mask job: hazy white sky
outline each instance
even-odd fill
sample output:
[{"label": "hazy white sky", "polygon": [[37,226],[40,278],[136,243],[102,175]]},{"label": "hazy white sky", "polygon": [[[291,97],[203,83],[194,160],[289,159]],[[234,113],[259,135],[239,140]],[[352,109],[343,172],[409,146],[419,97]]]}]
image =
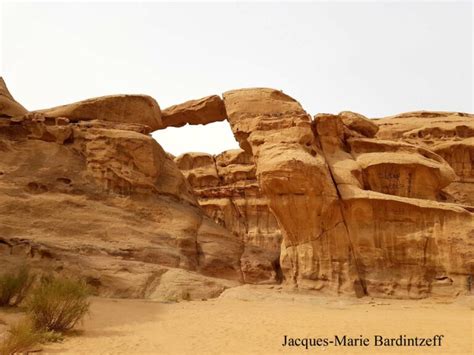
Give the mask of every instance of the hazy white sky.
[{"label": "hazy white sky", "polygon": [[[473,5],[471,1],[431,2],[379,2],[247,3],[3,3],[1,18],[1,72],[14,96],[29,110],[49,107],[96,96],[119,93],[144,93],[155,97],[162,107],[236,88],[261,86],[277,88],[299,100],[310,114],[351,110],[374,118],[417,109],[473,111]],[[226,122],[202,126],[189,126],[157,132],[153,135],[168,152],[179,154],[188,151],[203,151],[214,153],[237,146]]]}]

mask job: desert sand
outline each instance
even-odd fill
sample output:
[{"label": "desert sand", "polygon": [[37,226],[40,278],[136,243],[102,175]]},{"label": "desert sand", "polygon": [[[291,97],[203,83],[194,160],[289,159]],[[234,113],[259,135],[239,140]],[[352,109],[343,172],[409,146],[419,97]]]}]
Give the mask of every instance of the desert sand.
[{"label": "desert sand", "polygon": [[[473,316],[472,297],[461,297],[450,303],[433,298],[425,300],[404,300],[338,297],[338,298],[294,293],[269,286],[246,286],[229,289],[216,299],[175,303],[165,303],[142,300],[94,298],[90,314],[79,328],[78,334],[67,338],[65,342],[48,346],[43,350],[47,353],[105,354],[256,354],[299,353],[352,354],[356,353],[425,354],[429,353],[446,354],[472,354]],[[443,334],[445,340],[441,348],[412,348],[338,347],[290,348],[281,346],[284,334],[290,337],[330,337],[334,335],[365,336],[372,339],[375,334],[393,337],[405,334],[409,336],[430,337],[437,334]]]}]

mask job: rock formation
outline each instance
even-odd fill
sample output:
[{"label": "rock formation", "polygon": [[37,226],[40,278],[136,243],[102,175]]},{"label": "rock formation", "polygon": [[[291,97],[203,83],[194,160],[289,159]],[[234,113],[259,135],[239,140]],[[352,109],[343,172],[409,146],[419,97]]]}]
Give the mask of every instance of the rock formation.
[{"label": "rock formation", "polygon": [[63,117],[68,118],[70,122],[97,120],[109,122],[139,124],[149,131],[155,130],[162,127],[161,114],[160,108],[158,104],[152,97],[145,95],[114,95],[88,99],[83,101],[38,111],[48,118],[54,118]]},{"label": "rock formation", "polygon": [[0,117],[12,117],[22,115],[27,113],[27,110],[20,104],[14,100],[7,87],[3,79],[0,76]]},{"label": "rock formation", "polygon": [[[175,293],[172,297],[179,298],[187,293],[193,294],[198,283],[204,288],[197,293],[201,297],[209,290],[213,296],[217,290],[241,282],[240,259],[243,245],[231,233],[205,216],[199,207],[189,185],[175,164],[156,141],[145,133],[150,129],[142,124],[145,117],[154,117],[143,112],[129,96],[118,96],[106,103],[78,110],[65,107],[55,113],[29,113],[0,120],[0,231],[1,263],[7,270],[22,262],[29,262],[38,269],[82,275],[102,294],[129,297],[150,297],[161,294],[157,289]],[[173,278],[164,276],[175,268],[187,270],[180,274],[183,281],[188,274],[191,289],[176,290],[162,283]],[[121,108],[106,118],[99,108],[113,103],[113,107]],[[102,99],[86,101],[98,104]],[[70,116],[65,119],[58,112]],[[205,275],[198,277],[194,273]]]},{"label": "rock formation", "polygon": [[474,206],[474,115],[456,112],[429,112],[421,111],[407,113],[378,120],[374,120],[380,128],[377,138],[402,141],[429,149],[445,159],[457,174],[455,181],[444,189],[446,200],[463,204]]},{"label": "rock formation", "polygon": [[254,156],[258,181],[282,230],[283,236],[281,263],[285,278],[301,288],[327,290],[385,297],[424,297],[430,294],[447,293],[455,294],[469,289],[474,259],[474,220],[472,210],[461,205],[441,202],[444,188],[454,181],[456,174],[442,157],[422,147],[374,138],[378,127],[360,115],[346,112],[336,115],[318,114],[313,121],[295,100],[277,91],[269,89],[247,89],[224,93],[224,100],[232,129],[242,148]]},{"label": "rock formation", "polygon": [[217,121],[222,121],[226,119],[226,115],[224,103],[220,97],[216,95],[214,95],[195,100],[191,100],[184,103],[166,108],[162,113],[163,128],[171,126],[176,127],[180,127],[186,124],[190,124],[194,125],[201,124],[205,124]]},{"label": "rock formation", "polygon": [[279,261],[280,254],[281,234],[275,218],[269,210],[266,199],[262,194],[256,181],[255,168],[251,155],[241,150],[230,150],[215,156],[203,153],[190,153],[179,156],[175,160],[178,167],[183,173],[192,187],[204,212],[216,222],[231,231],[244,244],[244,252],[241,258],[241,265],[244,281],[248,283],[273,283],[279,281],[280,276]]},{"label": "rock formation", "polygon": [[391,141],[385,141],[361,135],[345,126],[340,116],[328,115],[316,115],[314,125],[343,204],[344,219],[357,263],[358,274],[363,281],[366,293],[370,295],[418,298],[431,294],[455,293],[468,288],[469,275],[472,271],[474,218],[471,212],[459,205],[438,202],[441,197],[442,189],[455,179],[454,171],[441,157],[423,148]]},{"label": "rock formation", "polygon": [[[129,297],[146,297],[175,300],[214,297],[225,289],[241,283],[282,283],[300,289],[360,296],[419,298],[435,295],[453,296],[470,291],[474,266],[474,184],[473,162],[474,116],[460,113],[416,112],[375,120],[347,111],[337,115],[319,114],[312,118],[297,101],[280,91],[264,88],[236,90],[180,104],[161,111],[154,98],[140,95],[121,95],[98,98],[31,113],[16,102],[0,81],[0,262],[6,270],[26,261],[38,269],[83,275],[99,294]],[[148,134],[153,130],[188,124],[204,124],[227,119],[242,150],[227,151],[215,156],[202,153],[189,153],[175,158],[168,154]]]}]

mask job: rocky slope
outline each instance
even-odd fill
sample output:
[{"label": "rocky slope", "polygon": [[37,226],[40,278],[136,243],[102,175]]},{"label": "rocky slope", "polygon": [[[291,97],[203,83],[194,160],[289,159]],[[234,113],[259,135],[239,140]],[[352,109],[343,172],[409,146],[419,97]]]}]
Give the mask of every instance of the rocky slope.
[{"label": "rocky slope", "polygon": [[[280,91],[262,88],[237,90],[176,105],[162,111],[154,99],[139,95],[109,96],[30,113],[14,100],[2,82],[0,89],[0,229],[1,263],[8,269],[26,260],[39,269],[83,275],[101,294],[171,299],[211,297],[239,283],[283,283],[294,288],[360,296],[419,298],[435,295],[451,296],[470,292],[474,263],[473,150],[473,115],[455,113],[417,112],[372,121],[357,113],[319,114],[312,118],[297,101]],[[227,151],[215,156],[199,153],[189,153],[173,159],[148,135],[153,130],[188,124],[205,124],[227,119],[242,150]]]}]

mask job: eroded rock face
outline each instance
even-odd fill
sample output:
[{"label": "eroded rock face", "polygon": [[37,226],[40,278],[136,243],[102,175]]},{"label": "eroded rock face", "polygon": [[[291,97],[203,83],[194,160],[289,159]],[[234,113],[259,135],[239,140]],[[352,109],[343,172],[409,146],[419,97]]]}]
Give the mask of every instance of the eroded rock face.
[{"label": "eroded rock face", "polygon": [[[473,162],[474,116],[460,113],[416,112],[375,120],[350,112],[316,115],[313,120],[297,101],[280,91],[264,88],[236,90],[224,93],[223,99],[213,96],[171,107],[161,114],[157,102],[146,96],[123,95],[86,100],[78,103],[30,113],[15,101],[1,80],[0,85],[0,265],[7,271],[26,261],[37,269],[82,276],[103,295],[171,300],[208,298],[240,283],[283,283],[302,289],[361,296],[416,298],[438,295],[452,296],[471,291],[474,268],[474,183]],[[188,153],[176,158],[167,153],[147,134],[153,129],[186,124],[206,124],[226,117],[242,150],[227,151],[215,156],[199,153]]]},{"label": "eroded rock face", "polygon": [[274,283],[279,281],[279,262],[281,238],[280,230],[274,217],[268,208],[267,201],[260,191],[255,175],[255,166],[250,155],[242,150],[230,150],[215,156],[203,153],[188,153],[177,157],[175,161],[193,188],[199,202],[205,213],[217,223],[231,231],[237,239],[242,241],[244,245],[244,251],[241,257],[241,265],[244,281],[248,283]]},{"label": "eroded rock face", "polygon": [[449,201],[474,206],[474,115],[456,112],[434,112],[421,111],[406,113],[373,121],[380,127],[377,138],[402,141],[420,146],[429,149],[445,159],[454,170],[457,176],[454,182],[443,190],[448,194],[444,197]]},{"label": "eroded rock face", "polygon": [[224,100],[232,129],[241,146],[254,156],[258,181],[282,229],[283,241],[281,264],[286,280],[301,288],[328,290],[385,297],[402,297],[419,298],[434,294],[457,294],[468,290],[474,262],[474,219],[471,210],[460,205],[441,202],[445,200],[444,191],[456,178],[455,171],[441,156],[425,148],[401,142],[389,141],[374,138],[378,129],[373,123],[360,115],[344,112],[339,115],[318,114],[313,122],[296,101],[280,92],[269,89],[248,89],[224,93]]},{"label": "eroded rock face", "polygon": [[191,293],[191,297],[214,297],[217,291],[229,286],[225,280],[215,287],[207,278],[216,277],[238,283],[243,280],[239,262],[244,249],[239,239],[204,215],[188,183],[173,161],[155,140],[146,134],[148,127],[139,124],[74,118],[52,118],[40,113],[29,113],[22,116],[0,118],[0,262],[6,271],[25,261],[36,269],[64,273],[85,278],[100,294],[122,297],[158,297],[163,287],[169,291],[171,286],[162,285],[168,278],[163,276],[175,268],[183,269],[180,278],[193,280],[194,287],[203,286],[199,293]]},{"label": "eroded rock face", "polygon": [[343,213],[356,260],[358,272],[364,283],[367,294],[376,296],[421,298],[431,294],[454,294],[468,290],[468,278],[472,270],[474,253],[474,216],[470,211],[458,205],[439,202],[443,199],[442,190],[456,178],[454,171],[444,159],[429,150],[402,142],[386,141],[363,136],[345,125],[341,116],[333,115],[316,115],[314,123],[315,129],[344,206]]},{"label": "eroded rock face", "polygon": [[360,285],[354,263],[349,262],[352,257],[350,242],[343,219],[340,201],[325,159],[311,128],[311,119],[298,102],[281,92],[271,89],[245,89],[224,93],[224,100],[232,129],[242,148],[254,156],[256,167],[256,175],[263,193],[268,199],[269,206],[281,226],[283,241],[280,262],[287,281],[302,288],[315,289],[330,289],[336,292],[357,288],[359,293]]}]

